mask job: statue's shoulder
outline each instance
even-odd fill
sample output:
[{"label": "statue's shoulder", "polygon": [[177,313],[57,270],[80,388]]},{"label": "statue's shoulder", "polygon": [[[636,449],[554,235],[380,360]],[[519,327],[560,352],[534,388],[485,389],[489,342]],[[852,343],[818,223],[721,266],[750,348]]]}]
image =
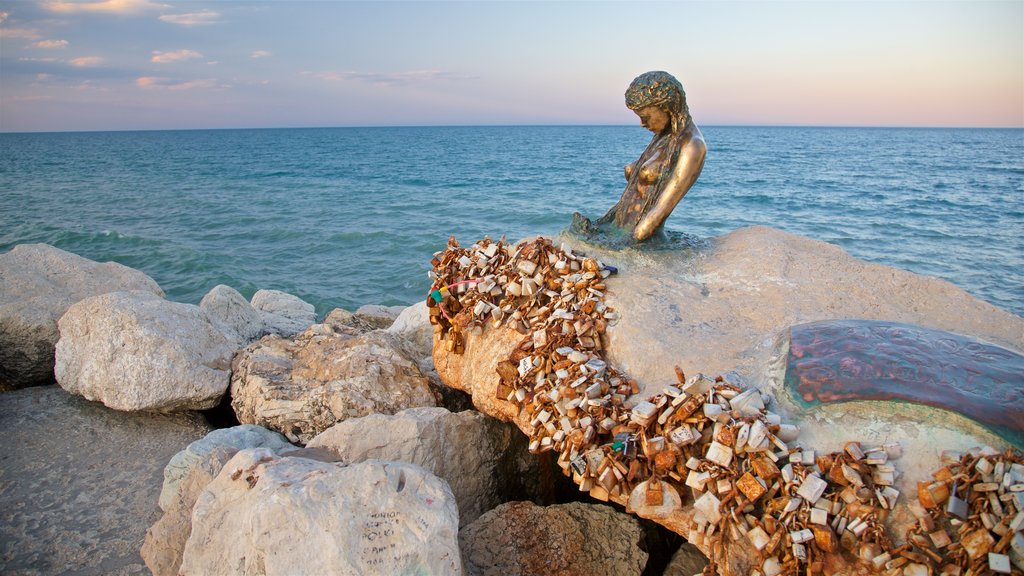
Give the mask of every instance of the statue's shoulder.
[{"label": "statue's shoulder", "polygon": [[682,136],[687,140],[683,143],[681,152],[687,156],[702,157],[706,154],[707,148],[706,143],[700,130],[694,127]]}]

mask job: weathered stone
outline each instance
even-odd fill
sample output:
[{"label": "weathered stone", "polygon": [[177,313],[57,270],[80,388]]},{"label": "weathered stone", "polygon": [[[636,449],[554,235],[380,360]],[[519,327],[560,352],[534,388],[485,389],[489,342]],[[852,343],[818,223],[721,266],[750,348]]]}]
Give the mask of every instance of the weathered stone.
[{"label": "weathered stone", "polygon": [[352,312],[341,308],[337,308],[330,311],[325,317],[323,323],[325,326],[329,327],[332,332],[341,335],[357,336],[376,329],[376,327],[355,316]]},{"label": "weathered stone", "polygon": [[639,524],[633,517],[603,505],[573,503],[543,507],[527,502],[509,502],[491,510],[461,530],[459,536],[465,574],[469,576],[591,576],[595,574],[638,575],[643,572],[649,555],[638,546],[643,534]]},{"label": "weathered stone", "polygon": [[161,506],[166,512],[147,532],[140,553],[147,566],[155,576],[177,576],[181,563],[185,545],[191,533],[192,509],[200,493],[220,472],[225,464],[239,451],[232,446],[213,446],[211,449],[198,456],[183,478],[177,483],[166,505],[161,492]]},{"label": "weathered stone", "polygon": [[315,325],[292,340],[269,335],[239,352],[234,359],[231,389],[232,405],[240,422],[257,424],[280,432],[293,442],[305,443],[337,422],[349,418],[378,413],[391,414],[407,408],[436,405],[436,400],[425,378],[415,364],[401,353],[387,334],[379,331],[356,337],[338,335],[320,325]]},{"label": "weathered stone", "polygon": [[[672,367],[678,364],[686,373],[725,374],[735,369],[745,386],[760,389],[770,401],[769,409],[800,429],[799,445],[822,452],[841,450],[849,439],[873,446],[899,440],[904,452],[894,490],[913,494],[914,481],[931,476],[941,449],[964,450],[976,445],[1006,446],[1005,442],[959,414],[901,403],[853,402],[805,409],[788,402],[781,390],[786,351],[779,343],[792,325],[835,318],[861,318],[902,322],[961,333],[1017,351],[1024,350],[1024,319],[978,300],[947,282],[856,260],[835,246],[756,226],[713,240],[706,248],[644,253],[642,258],[580,245],[590,255],[617,266],[620,274],[607,278],[606,303],[614,309],[619,323],[610,325],[603,341],[607,364],[638,379],[640,394],[626,400],[627,406],[661,391],[665,383],[677,380]],[[442,345],[434,348],[434,363],[444,383],[471,393],[477,409],[516,424],[527,434],[532,430],[529,412],[495,395],[499,385],[498,362],[508,358],[523,336],[514,330],[486,328],[482,335],[464,333],[464,355],[449,353]],[[734,546],[718,566],[723,574],[747,574],[759,564],[752,547]],[[688,501],[675,513],[652,519],[685,537],[695,527],[693,506]],[[889,516],[890,532],[902,535],[913,519],[904,507],[897,507]],[[624,505],[625,497],[612,495],[610,499]]]},{"label": "weathered stone", "polygon": [[371,461],[350,465],[326,463],[298,457],[278,457],[265,448],[240,451],[198,497],[193,508],[191,534],[186,544],[180,572],[183,576],[225,572],[243,575],[340,574],[344,575],[397,574],[457,574],[461,571],[458,544],[458,512],[449,486],[418,466],[402,463]]},{"label": "weathered stone", "polygon": [[697,576],[702,574],[704,569],[708,563],[708,558],[695,546],[685,541],[673,555],[671,560],[663,572],[663,576]]},{"label": "weathered stone", "polygon": [[[433,328],[429,321],[428,311],[425,302],[420,302],[404,309],[386,331],[401,339],[405,344],[406,349],[416,359],[430,359],[433,343]],[[432,359],[429,363],[432,367]]]},{"label": "weathered stone", "polygon": [[360,307],[355,311],[354,316],[372,326],[376,329],[386,329],[390,327],[398,317],[405,310],[405,306],[387,306],[372,304],[368,304]]},{"label": "weathered stone", "polygon": [[213,323],[238,349],[259,338],[264,333],[263,320],[260,314],[237,290],[225,285],[218,285],[203,297],[199,305]]},{"label": "weathered stone", "polygon": [[55,375],[58,383],[67,390],[119,410],[168,412],[207,409],[217,405],[228,386],[230,363],[234,348],[197,306],[167,301],[149,292],[134,291],[110,293],[89,298],[72,305],[58,323],[61,335],[56,347]]},{"label": "weathered stone", "polygon": [[250,448],[265,447],[276,453],[292,450],[296,447],[291,444],[280,434],[259,426],[245,424],[237,426],[214,430],[202,438],[193,442],[172,457],[164,469],[164,483],[160,493],[159,506],[166,511],[171,503],[175,500],[180,482],[188,475],[190,470],[208,454],[220,447],[229,447],[238,450]]},{"label": "weathered stone", "polygon": [[263,322],[263,327],[266,332],[280,335],[284,337],[290,337],[304,330],[316,322],[316,314],[314,306],[293,295],[275,290],[258,290],[251,299],[252,306],[259,312]]},{"label": "weathered stone", "polygon": [[423,407],[404,410],[393,415],[374,414],[340,422],[313,438],[306,446],[331,449],[347,464],[372,459],[407,462],[420,465],[448,483],[456,499],[460,513],[460,526],[468,525],[484,512],[511,498],[522,499],[529,496],[523,485],[523,479],[539,477],[538,459],[527,452],[525,438],[511,426],[474,411],[454,413],[439,407]]},{"label": "weathered stone", "polygon": [[129,290],[144,290],[163,297],[163,292],[151,278],[141,272],[113,262],[98,263],[45,244],[25,244],[16,246],[8,252],[0,255],[0,389],[53,382],[54,348],[58,339],[57,322],[71,305],[85,298],[109,292]]},{"label": "weathered stone", "polygon": [[210,430],[201,417],[192,413],[175,415],[118,412],[68,393],[57,386],[44,386],[0,394],[0,497],[0,573],[7,575],[53,574],[147,574],[139,553],[147,528],[159,518],[160,512],[156,505],[162,479],[162,467],[172,455]]}]

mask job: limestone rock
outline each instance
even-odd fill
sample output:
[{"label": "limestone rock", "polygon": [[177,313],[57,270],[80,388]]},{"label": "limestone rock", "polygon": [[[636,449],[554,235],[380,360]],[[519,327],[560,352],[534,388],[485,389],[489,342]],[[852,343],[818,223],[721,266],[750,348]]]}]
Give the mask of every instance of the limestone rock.
[{"label": "limestone rock", "polygon": [[[786,399],[779,366],[784,367],[787,349],[783,338],[791,326],[819,320],[854,318],[908,323],[971,336],[1018,352],[1024,349],[1024,319],[974,298],[948,282],[857,260],[835,246],[763,227],[741,229],[710,242],[707,247],[675,251],[611,252],[592,246],[574,246],[618,268],[619,274],[607,278],[606,303],[614,308],[620,321],[608,328],[604,342],[607,363],[639,380],[641,399],[661,391],[664,384],[676,382],[675,364],[691,376],[699,372],[713,376],[735,371],[744,386],[758,388],[783,422],[799,426],[800,435],[791,444],[822,452],[840,450],[849,439],[875,446],[898,440],[905,456],[894,463],[899,473],[894,489],[912,495],[917,481],[931,476],[942,450],[989,445],[1002,450],[1006,442],[957,414],[927,407],[883,402],[830,404],[804,411]],[[480,335],[466,334],[464,355],[450,354],[440,346],[434,348],[434,363],[444,383],[471,393],[477,409],[530,430],[529,416],[512,402],[496,399],[498,361],[507,358],[523,336],[506,328],[488,328]],[[718,567],[725,574],[747,574],[758,565],[752,546],[733,546]],[[685,537],[694,526],[694,508],[687,497],[679,510],[652,519]],[[904,505],[898,505],[888,519],[891,534],[902,534],[913,519]],[[857,573],[858,567],[851,564],[838,573]],[[610,499],[625,505],[624,496]],[[637,395],[625,400],[635,404]]]},{"label": "limestone rock", "polygon": [[148,574],[138,553],[147,529],[161,514],[155,504],[160,490],[163,466],[172,455],[210,430],[199,414],[120,413],[68,393],[57,386],[41,386],[0,394],[0,485],[0,573],[7,575],[52,574],[84,574],[137,575]]},{"label": "limestone rock", "polygon": [[404,306],[388,306],[370,304],[362,306],[355,311],[354,316],[372,326],[376,329],[386,329],[390,327],[405,308]]},{"label": "limestone rock", "polygon": [[279,457],[266,449],[250,449],[237,453],[198,497],[193,509],[191,534],[187,542],[180,571],[183,576],[217,573],[281,575],[301,574],[378,575],[403,574],[457,574],[461,571],[457,537],[458,511],[448,485],[421,468],[410,464],[372,461],[347,466],[296,457]]},{"label": "limestone rock", "polygon": [[238,348],[244,347],[261,336],[263,332],[263,320],[259,313],[237,290],[225,285],[218,285],[203,297],[199,306],[207,315],[215,326]]},{"label": "limestone rock", "polygon": [[331,449],[343,462],[352,463],[372,459],[407,462],[421,466],[447,482],[455,496],[460,513],[460,524],[464,526],[474,521],[484,512],[509,499],[509,494],[516,494],[520,500],[529,497],[522,482],[523,478],[538,477],[540,472],[536,458],[527,452],[525,438],[510,426],[475,411],[453,413],[441,407],[422,407],[404,410],[393,415],[374,414],[340,422],[313,438],[306,446]]},{"label": "limestone rock", "polygon": [[663,572],[663,576],[698,576],[702,574],[705,567],[708,563],[707,557],[695,546],[685,541],[673,555],[671,560]]},{"label": "limestone rock", "polygon": [[353,313],[341,308],[336,308],[329,312],[324,319],[323,324],[329,327],[336,334],[356,336],[375,330],[377,327],[369,323],[358,317]]},{"label": "limestone rock", "polygon": [[433,327],[429,321],[428,309],[425,303],[421,301],[411,306],[404,308],[387,330],[391,334],[396,336],[406,343],[406,349],[418,359],[431,357],[433,342]]},{"label": "limestone rock", "polygon": [[469,576],[591,576],[595,574],[641,575],[649,555],[638,547],[643,533],[635,518],[604,505],[573,503],[543,507],[527,502],[511,502],[500,505],[461,530],[459,536],[465,574]]},{"label": "limestone rock", "polygon": [[281,291],[264,289],[256,291],[251,300],[251,304],[261,315],[265,331],[287,337],[292,336],[304,330],[317,321],[314,306],[293,295]]},{"label": "limestone rock", "polygon": [[392,414],[406,408],[437,405],[427,380],[416,365],[401,353],[387,334],[375,331],[358,337],[336,334],[324,325],[315,325],[292,340],[268,336],[240,351],[234,359],[231,383],[232,405],[240,422],[260,425],[280,432],[293,442],[305,443],[337,422],[350,418],[377,413]]},{"label": "limestone rock", "polygon": [[53,382],[54,348],[58,340],[57,321],[72,304],[88,297],[114,291],[144,290],[163,297],[163,292],[151,278],[141,272],[113,262],[98,263],[45,244],[25,244],[16,246],[8,252],[0,255],[0,388]]},{"label": "limestone rock", "polygon": [[161,506],[165,511],[164,515],[147,531],[140,553],[147,566],[155,576],[177,576],[181,563],[185,545],[191,533],[192,517],[192,509],[200,493],[220,472],[225,464],[239,451],[234,446],[213,446],[210,450],[200,455],[181,480],[165,505],[161,492]]},{"label": "limestone rock", "polygon": [[279,434],[262,427],[248,424],[238,426],[214,430],[204,437],[190,444],[171,458],[164,469],[164,481],[159,500],[160,508],[166,511],[176,497],[180,483],[189,473],[192,468],[202,461],[205,456],[220,447],[229,447],[238,450],[250,448],[265,447],[278,454],[296,448]]},{"label": "limestone rock", "polygon": [[709,248],[694,252],[649,253],[646,258],[622,263],[620,275],[610,278],[607,303],[618,311],[621,320],[608,331],[608,362],[625,370],[643,385],[656,386],[668,377],[676,363],[687,373],[721,374],[733,369],[750,382],[760,383],[775,351],[775,336],[794,325],[821,320],[844,319],[890,320],[939,329],[977,337],[1011,349],[1024,350],[1024,319],[977,299],[949,282],[856,259],[837,246],[761,226],[741,229],[714,240]]},{"label": "limestone rock", "polygon": [[61,337],[57,344],[55,373],[58,383],[67,390],[119,410],[165,412],[207,409],[217,405],[228,386],[230,363],[234,347],[197,306],[167,301],[149,292],[134,291],[110,293],[89,298],[72,305],[58,323]]}]

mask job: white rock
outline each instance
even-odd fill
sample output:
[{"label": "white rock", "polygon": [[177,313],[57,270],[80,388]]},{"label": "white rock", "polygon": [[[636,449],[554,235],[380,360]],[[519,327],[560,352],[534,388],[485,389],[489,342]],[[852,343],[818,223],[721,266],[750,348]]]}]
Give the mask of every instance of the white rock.
[{"label": "white rock", "polygon": [[199,306],[207,315],[215,326],[238,348],[244,347],[261,336],[263,331],[263,320],[259,313],[237,290],[225,285],[218,285],[203,297]]},{"label": "white rock", "polygon": [[248,424],[214,430],[202,438],[193,442],[172,457],[164,469],[164,480],[159,499],[159,506],[166,511],[176,495],[180,483],[188,474],[192,468],[208,454],[219,447],[228,447],[238,450],[250,448],[265,447],[276,453],[297,448],[278,433],[259,426]]},{"label": "white rock", "polygon": [[16,387],[53,381],[54,349],[59,337],[57,322],[71,305],[85,298],[109,292],[132,290],[144,290],[163,297],[163,293],[156,283],[144,273],[113,262],[98,263],[45,244],[22,244],[0,255],[0,383]]},{"label": "white rock", "polygon": [[183,576],[222,573],[249,575],[339,574],[343,575],[398,574],[460,574],[461,564],[457,538],[458,512],[449,486],[418,466],[402,463],[371,461],[348,466],[295,457],[281,458],[264,448],[239,451],[198,497],[193,508],[191,534],[185,546],[180,572]]},{"label": "white rock", "polygon": [[516,485],[524,474],[539,472],[536,465],[526,450],[526,440],[511,426],[472,410],[455,413],[439,407],[421,407],[404,410],[393,415],[375,414],[343,421],[320,433],[307,444],[307,448],[326,448],[338,455],[341,461],[351,463],[372,459],[407,462],[421,466],[447,482],[452,490],[459,508],[461,525],[469,524],[486,511],[505,501],[509,493],[521,492]]},{"label": "white rock", "polygon": [[380,330],[355,337],[315,331],[317,325],[292,339],[268,336],[240,351],[234,358],[231,385],[232,406],[240,422],[260,425],[280,432],[291,441],[304,443],[341,420],[377,413],[392,414],[407,408],[436,405],[437,401],[420,369],[398,349],[390,335]]},{"label": "white rock", "polygon": [[431,357],[433,342],[433,328],[429,321],[429,315],[426,303],[421,301],[402,310],[402,311],[387,330],[387,332],[397,337],[404,343],[406,350],[418,359]]},{"label": "white rock", "polygon": [[293,295],[275,290],[258,290],[251,299],[251,304],[261,315],[265,331],[287,337],[292,336],[304,330],[317,321],[314,306]]},{"label": "white rock", "polygon": [[140,410],[166,412],[207,409],[217,405],[228,387],[233,346],[197,306],[167,301],[150,292],[135,291],[110,293],[85,299],[71,306],[58,323],[61,336],[56,347],[55,378],[64,389],[119,410]]},{"label": "white rock", "polygon": [[360,307],[353,313],[356,317],[378,329],[386,329],[390,327],[406,307],[402,306],[387,306],[372,304],[368,304]]}]

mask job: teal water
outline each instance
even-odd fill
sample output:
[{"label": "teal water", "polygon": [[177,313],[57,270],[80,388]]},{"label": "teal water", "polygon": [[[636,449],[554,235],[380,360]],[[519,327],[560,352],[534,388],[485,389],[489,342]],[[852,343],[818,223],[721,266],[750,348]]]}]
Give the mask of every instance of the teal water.
[{"label": "teal water", "polygon": [[[98,261],[113,260],[147,272],[173,300],[197,303],[215,284],[226,283],[248,296],[261,287],[285,290],[315,304],[319,312],[370,303],[409,304],[424,297],[431,254],[443,248],[450,234],[468,243],[484,236],[555,235],[568,226],[574,210],[597,217],[615,203],[624,185],[622,166],[636,158],[650,138],[640,127],[423,127],[26,134],[0,134],[0,253],[19,243],[45,242]],[[859,258],[950,280],[982,299],[1024,316],[1024,130],[712,127],[702,127],[710,149],[702,177],[668,220],[668,229],[708,239],[746,225],[763,224],[836,244]]]}]

